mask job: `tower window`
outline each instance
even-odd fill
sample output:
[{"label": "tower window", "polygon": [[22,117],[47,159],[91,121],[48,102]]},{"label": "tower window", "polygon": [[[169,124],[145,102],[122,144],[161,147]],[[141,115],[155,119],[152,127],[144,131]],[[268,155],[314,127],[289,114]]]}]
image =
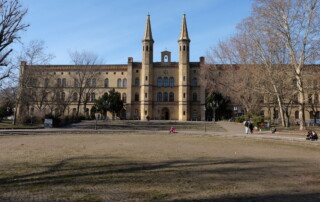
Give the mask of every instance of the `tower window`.
[{"label": "tower window", "polygon": [[181,45],[180,47],[180,52],[181,50]]},{"label": "tower window", "polygon": [[150,47],[150,51],[152,51],[152,44]]},{"label": "tower window", "polygon": [[162,78],[160,77],[158,77],[158,87],[161,87],[162,85]]},{"label": "tower window", "polygon": [[160,92],[158,92],[157,96],[157,100],[158,102],[162,102],[162,93]]},{"label": "tower window", "polygon": [[164,57],[164,62],[168,62],[168,56],[166,54]]},{"label": "tower window", "polygon": [[148,46],[146,46],[146,51],[148,51]]},{"label": "tower window", "polygon": [[183,98],[186,98],[186,94],[184,92],[183,94]]},{"label": "tower window", "polygon": [[185,75],[184,77],[183,75],[183,81],[187,80],[186,79]]},{"label": "tower window", "polygon": [[145,78],[147,82],[148,78],[148,77],[146,76]]},{"label": "tower window", "polygon": [[166,91],[164,94],[164,99],[163,100],[164,102],[168,102],[168,93]]},{"label": "tower window", "polygon": [[147,98],[147,93],[145,93],[145,98]]},{"label": "tower window", "polygon": [[167,87],[168,85],[168,77],[164,77],[164,87]]},{"label": "tower window", "polygon": [[135,93],[135,101],[139,101],[139,94],[137,93]]},{"label": "tower window", "polygon": [[185,51],[185,46],[183,46],[183,51]]}]

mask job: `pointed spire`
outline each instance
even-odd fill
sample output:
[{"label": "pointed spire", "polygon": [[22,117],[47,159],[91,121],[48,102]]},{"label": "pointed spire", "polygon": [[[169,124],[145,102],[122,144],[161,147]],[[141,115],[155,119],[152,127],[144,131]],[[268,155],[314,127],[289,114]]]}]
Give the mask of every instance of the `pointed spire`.
[{"label": "pointed spire", "polygon": [[182,40],[186,40],[190,41],[188,34],[188,32],[186,20],[186,16],[187,15],[183,14],[182,23],[180,34],[179,41]]},{"label": "pointed spire", "polygon": [[144,42],[146,40],[153,41],[151,27],[150,19],[150,15],[148,13],[147,18],[147,19],[145,31],[143,39]]}]

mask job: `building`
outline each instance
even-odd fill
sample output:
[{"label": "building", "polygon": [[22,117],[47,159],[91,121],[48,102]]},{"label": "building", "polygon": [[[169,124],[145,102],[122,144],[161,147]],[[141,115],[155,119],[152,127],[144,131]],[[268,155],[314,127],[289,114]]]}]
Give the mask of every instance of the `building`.
[{"label": "building", "polygon": [[[171,53],[168,51],[161,52],[161,62],[153,62],[154,41],[152,34],[150,18],[148,14],[141,48],[142,52],[142,62],[134,62],[133,58],[129,56],[127,64],[115,65],[29,65],[25,62],[21,62],[20,76],[20,88],[27,92],[31,97],[30,101],[26,102],[21,100],[18,109],[18,114],[27,113],[32,116],[48,114],[49,113],[73,116],[78,110],[80,114],[90,113],[94,100],[113,88],[120,93],[125,103],[125,107],[123,112],[119,118],[145,120],[148,118],[158,120],[178,120],[182,121],[195,120],[205,120],[205,112],[204,108],[205,100],[205,88],[200,83],[200,70],[206,60],[201,56],[198,62],[189,62],[190,42],[185,15],[183,15],[180,35],[178,40],[179,58],[178,62],[171,61]],[[88,101],[79,108],[77,102],[80,96],[85,98]],[[84,85],[87,89],[79,92],[79,85]],[[81,79],[79,75],[84,75],[87,71],[90,75]],[[58,99],[60,102],[53,101]]]}]

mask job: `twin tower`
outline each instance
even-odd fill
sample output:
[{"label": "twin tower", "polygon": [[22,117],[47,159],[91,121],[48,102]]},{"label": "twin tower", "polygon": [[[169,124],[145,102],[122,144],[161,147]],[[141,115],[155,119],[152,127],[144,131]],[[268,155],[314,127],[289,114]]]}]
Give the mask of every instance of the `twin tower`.
[{"label": "twin tower", "polygon": [[[193,117],[198,120],[204,120],[204,114],[200,106],[204,104],[204,93],[201,93],[199,87],[197,90],[197,69],[199,73],[200,62],[199,65],[194,65],[193,75],[195,82],[193,88],[191,84],[190,72],[191,72],[189,59],[190,41],[186,21],[186,16],[183,14],[180,36],[178,41],[179,47],[179,63],[170,62],[170,52],[168,52],[169,62],[165,63],[162,55],[162,63],[154,63],[153,60],[154,41],[152,35],[150,19],[150,15],[148,15],[144,35],[142,42],[142,52],[143,50],[141,69],[140,108],[140,114],[141,120],[145,120],[149,118],[154,118],[161,117],[161,119],[171,119],[184,121],[191,120]],[[159,98],[159,94],[167,95],[168,91],[174,95],[174,102],[160,102]],[[160,84],[161,79],[165,78],[174,78],[174,84],[170,89],[166,88]],[[193,101],[191,98],[192,94],[194,97]],[[191,95],[191,90],[193,91]]]}]

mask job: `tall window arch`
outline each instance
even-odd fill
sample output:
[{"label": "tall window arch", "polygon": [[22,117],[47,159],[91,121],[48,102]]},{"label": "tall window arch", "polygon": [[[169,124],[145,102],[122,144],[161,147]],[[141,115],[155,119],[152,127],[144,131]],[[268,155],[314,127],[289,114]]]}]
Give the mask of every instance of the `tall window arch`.
[{"label": "tall window arch", "polygon": [[107,77],[105,80],[105,88],[108,88],[109,86],[109,79]]},{"label": "tall window arch", "polygon": [[126,103],[126,99],[127,99],[126,93],[123,93],[122,97],[123,103]]},{"label": "tall window arch", "polygon": [[65,93],[63,91],[61,94],[61,100],[64,101],[65,99]]},{"label": "tall window arch", "polygon": [[119,77],[117,84],[117,87],[120,88],[122,87],[122,81]]},{"label": "tall window arch", "polygon": [[174,94],[175,93],[171,92],[169,94],[169,100],[170,102],[174,102]]},{"label": "tall window arch", "polygon": [[167,87],[168,85],[168,77],[164,77],[164,87]]},{"label": "tall window arch", "polygon": [[135,101],[139,101],[139,93],[135,93]]},{"label": "tall window arch", "polygon": [[57,80],[57,87],[61,87],[61,79],[59,77]]},{"label": "tall window arch", "polygon": [[163,93],[159,92],[157,94],[157,100],[158,102],[162,102],[162,94]]},{"label": "tall window arch", "polygon": [[170,77],[169,83],[170,87],[173,87],[174,85],[174,78],[172,77]]},{"label": "tall window arch", "polygon": [[139,86],[140,85],[140,81],[138,77],[136,78],[135,79],[135,86]]},{"label": "tall window arch", "polygon": [[62,87],[66,87],[66,79],[64,77],[62,80]]},{"label": "tall window arch", "polygon": [[96,87],[96,79],[94,77],[92,80],[92,87]]},{"label": "tall window arch", "polygon": [[197,93],[193,93],[192,99],[193,101],[197,101]]},{"label": "tall window arch", "polygon": [[78,95],[79,94],[75,93],[73,95],[73,101],[78,101]]},{"label": "tall window arch", "polygon": [[158,87],[161,87],[162,85],[162,78],[160,77],[158,77],[157,84],[158,82]]},{"label": "tall window arch", "polygon": [[193,77],[195,78],[192,78],[192,84],[191,82],[192,86],[197,86],[197,78]]},{"label": "tall window arch", "polygon": [[126,88],[127,86],[127,79],[123,79],[123,87]]},{"label": "tall window arch", "polygon": [[91,102],[94,102],[95,100],[95,93],[91,93]]},{"label": "tall window arch", "polygon": [[163,100],[164,102],[168,102],[168,93],[166,91],[164,94],[164,99]]},{"label": "tall window arch", "polygon": [[49,80],[50,79],[46,78],[45,79],[44,87],[49,87]]}]

